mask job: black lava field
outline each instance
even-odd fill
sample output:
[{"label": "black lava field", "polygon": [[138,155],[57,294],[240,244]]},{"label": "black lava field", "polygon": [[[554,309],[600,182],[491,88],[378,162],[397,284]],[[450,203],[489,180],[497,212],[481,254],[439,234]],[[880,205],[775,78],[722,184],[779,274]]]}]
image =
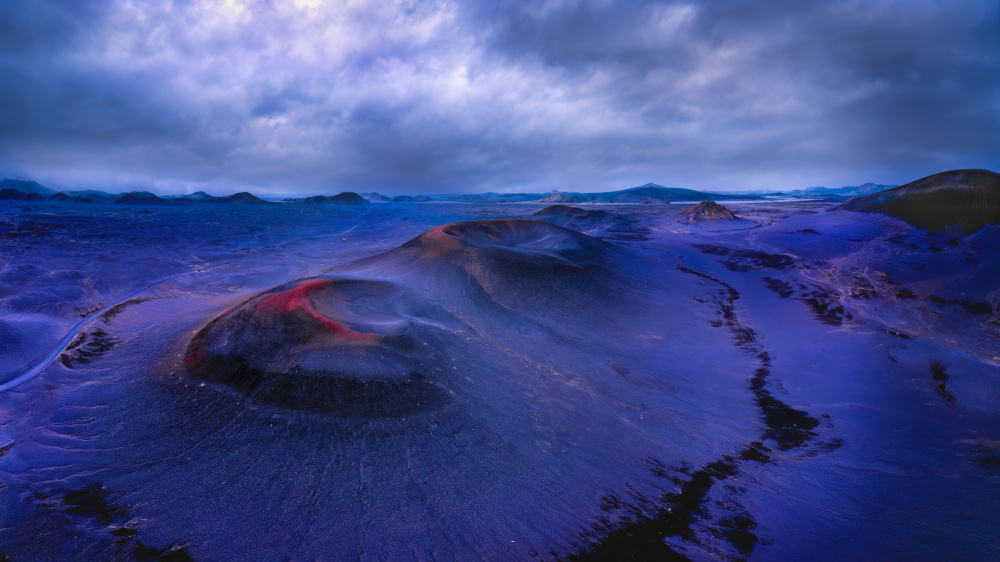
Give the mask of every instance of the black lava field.
[{"label": "black lava field", "polygon": [[[0,212],[0,560],[991,560],[1000,556],[1000,238],[995,196],[965,190],[962,199],[915,183],[847,203],[790,199],[672,204],[413,203],[161,206],[4,201]],[[965,221],[964,204],[981,209]]]}]

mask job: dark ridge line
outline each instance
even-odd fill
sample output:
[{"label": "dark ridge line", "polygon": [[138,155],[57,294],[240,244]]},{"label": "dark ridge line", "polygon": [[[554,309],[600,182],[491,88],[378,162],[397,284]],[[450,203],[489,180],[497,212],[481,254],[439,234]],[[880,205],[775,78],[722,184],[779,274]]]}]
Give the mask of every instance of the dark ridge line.
[{"label": "dark ridge line", "polygon": [[[630,507],[632,516],[613,524],[601,517],[584,536],[595,539],[580,547],[582,551],[562,558],[573,562],[591,560],[646,560],[689,561],[687,557],[673,549],[664,542],[667,537],[679,537],[686,542],[697,543],[694,525],[704,513],[705,502],[714,485],[738,474],[745,463],[767,464],[774,462],[773,450],[761,441],[755,441],[735,454],[725,455],[694,472],[682,467],[674,470],[688,477],[672,476],[660,459],[647,459],[651,472],[680,486],[679,492],[665,492],[659,499],[660,506],[654,514],[646,515],[637,506],[629,506],[613,495],[603,497],[601,507],[605,512]],[[771,357],[757,341],[755,330],[742,325],[737,318],[735,304],[741,295],[734,287],[713,275],[679,265],[678,270],[695,275],[720,286],[722,301],[717,304],[722,321],[712,323],[718,327],[728,327],[733,334],[734,345],[758,359],[760,364],[750,379],[749,387],[763,422],[762,441],[772,441],[780,452],[803,446],[818,435],[813,431],[821,423],[808,413],[791,407],[776,397],[766,388],[771,369]],[[713,553],[725,559],[747,559],[759,541],[754,532],[757,525],[751,514],[741,509],[735,509],[732,516],[719,520],[718,525],[705,530],[729,544],[740,555],[735,557],[718,552]],[[834,450],[843,444],[839,438],[823,445],[823,451]]]},{"label": "dark ridge line", "polygon": [[74,368],[74,364],[85,364],[98,357],[118,344],[118,340],[103,330],[99,328],[90,333],[81,332],[74,341],[67,346],[65,351],[59,355],[61,363],[68,368]]},{"label": "dark ridge line", "polygon": [[100,316],[105,325],[110,325],[110,321],[123,312],[127,308],[130,306],[167,297],[161,296],[146,296],[142,297],[135,297],[111,306]]}]

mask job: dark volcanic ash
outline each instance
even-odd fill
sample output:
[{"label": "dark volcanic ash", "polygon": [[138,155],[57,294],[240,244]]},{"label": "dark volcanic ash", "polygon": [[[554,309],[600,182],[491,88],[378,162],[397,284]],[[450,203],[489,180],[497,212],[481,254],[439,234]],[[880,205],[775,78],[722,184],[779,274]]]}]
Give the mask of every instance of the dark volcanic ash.
[{"label": "dark volcanic ash", "polygon": [[872,194],[853,198],[841,207],[846,210],[886,214],[928,231],[960,230],[968,234],[974,233],[987,224],[1000,223],[1000,174],[988,170],[970,169],[945,172],[926,177],[902,186]]}]

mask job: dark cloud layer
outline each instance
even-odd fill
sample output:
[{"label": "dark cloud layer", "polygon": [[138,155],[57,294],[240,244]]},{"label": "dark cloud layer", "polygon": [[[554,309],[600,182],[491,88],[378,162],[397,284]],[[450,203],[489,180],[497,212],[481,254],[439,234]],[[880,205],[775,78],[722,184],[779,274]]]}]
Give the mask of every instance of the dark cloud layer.
[{"label": "dark cloud layer", "polygon": [[0,8],[0,175],[37,179],[58,188],[144,187],[162,192],[246,190],[295,193],[374,189],[393,193],[486,190],[610,189],[653,182],[694,188],[737,189],[903,182],[959,166],[1000,169],[1000,4],[994,0],[945,2],[671,2],[550,0],[459,3],[445,1],[341,2],[317,0],[90,2],[8,0]]}]

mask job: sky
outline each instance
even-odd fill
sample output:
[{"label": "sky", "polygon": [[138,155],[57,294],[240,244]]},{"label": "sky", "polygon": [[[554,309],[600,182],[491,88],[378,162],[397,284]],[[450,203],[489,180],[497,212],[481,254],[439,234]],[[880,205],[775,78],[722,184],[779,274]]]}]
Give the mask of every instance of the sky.
[{"label": "sky", "polygon": [[813,0],[662,2],[636,0],[440,1],[261,0],[88,1],[5,0],[0,5],[0,176],[35,180],[54,189],[147,190],[163,194],[203,191],[221,195],[243,190],[266,195],[380,191],[385,194],[482,192],[607,191],[653,182],[674,187],[728,191],[857,185],[866,182],[900,184],[952,168],[1000,169],[1000,4],[997,0],[907,1],[849,1]]}]

